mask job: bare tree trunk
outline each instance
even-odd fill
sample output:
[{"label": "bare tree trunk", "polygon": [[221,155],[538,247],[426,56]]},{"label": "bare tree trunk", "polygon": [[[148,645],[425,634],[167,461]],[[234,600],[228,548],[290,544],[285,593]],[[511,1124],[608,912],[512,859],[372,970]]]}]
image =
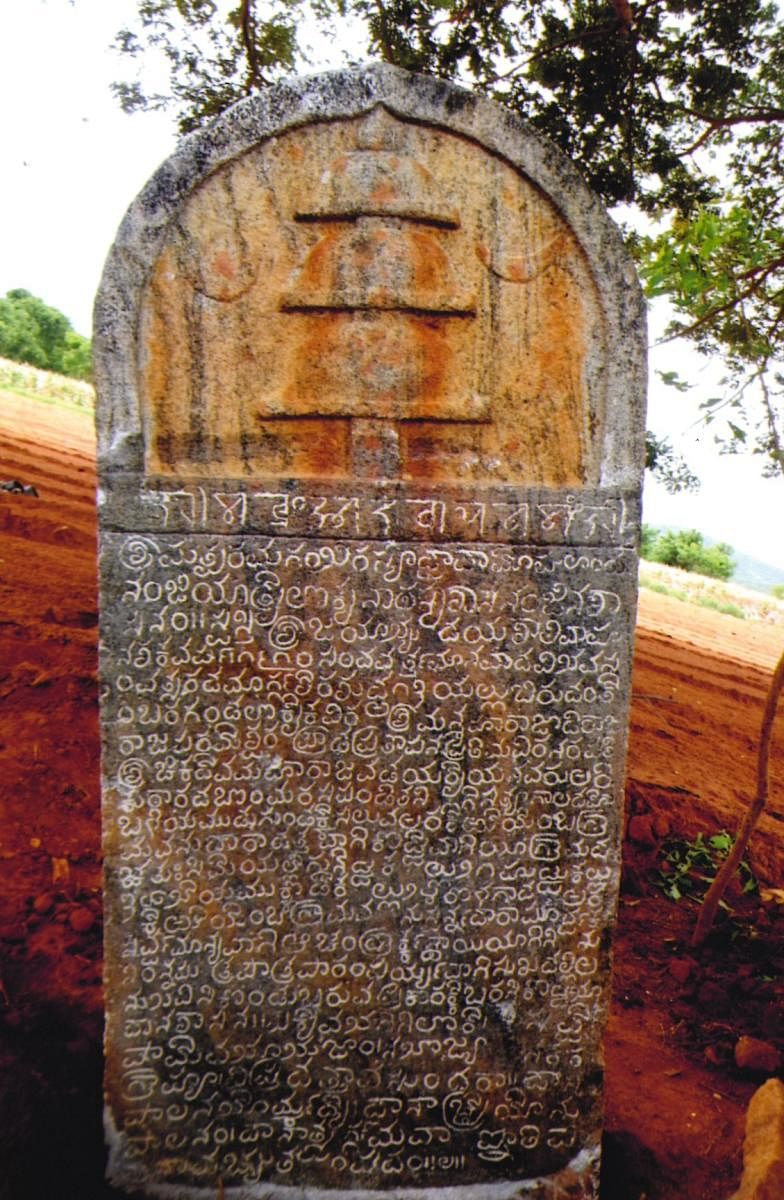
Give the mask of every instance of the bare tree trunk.
[{"label": "bare tree trunk", "polygon": [[248,66],[246,87],[246,91],[249,95],[263,83],[261,76],[258,54],[255,37],[255,23],[254,0],[242,0],[240,7],[240,23],[242,42]]}]

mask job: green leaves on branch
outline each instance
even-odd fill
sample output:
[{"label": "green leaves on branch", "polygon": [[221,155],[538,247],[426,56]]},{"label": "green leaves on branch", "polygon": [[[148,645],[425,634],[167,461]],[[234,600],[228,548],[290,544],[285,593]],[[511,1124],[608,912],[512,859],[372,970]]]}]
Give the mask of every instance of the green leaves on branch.
[{"label": "green leaves on branch", "polygon": [[749,184],[746,199],[698,209],[690,218],[674,217],[669,227],[654,237],[640,239],[638,246],[642,276],[650,296],[667,296],[677,313],[668,330],[668,337],[688,336],[705,356],[723,359],[727,374],[723,382],[723,394],[703,401],[706,423],[711,425],[719,415],[726,419],[725,443],[732,447],[752,440],[756,451],[768,457],[766,474],[784,472],[784,277],[784,172],[774,192],[770,187]]},{"label": "green leaves on branch", "polygon": [[727,99],[695,114],[701,131],[684,153],[693,170],[706,172],[712,157],[722,181],[712,180],[713,198],[690,207],[680,206],[666,214],[667,225],[654,237],[639,239],[638,250],[642,273],[650,296],[667,296],[676,311],[667,336],[689,338],[705,356],[722,360],[726,370],[721,396],[708,398],[703,404],[707,425],[722,419],[724,432],[718,437],[730,451],[746,445],[765,458],[765,474],[784,473],[784,26],[775,5],[760,5],[749,45],[750,61],[746,79]]},{"label": "green leaves on branch", "polygon": [[[168,108],[185,132],[222,112],[232,102],[290,72],[310,69],[306,40],[318,30],[335,45],[335,62],[369,56],[472,86],[510,108],[557,142],[607,204],[628,203],[660,223],[657,236],[631,239],[651,295],[668,297],[676,310],[670,335],[690,338],[703,353],[723,359],[728,371],[722,399],[733,422],[726,441],[736,449],[743,438],[766,458],[768,472],[784,471],[784,28],[777,3],[760,0],[492,0],[170,0],[137,0],[137,22],[117,35],[118,50],[164,80],[158,91],[140,75],[114,85],[124,109]],[[725,411],[713,408],[706,415],[714,420]]]},{"label": "green leaves on branch", "polygon": [[715,182],[695,168],[684,153],[714,119],[723,120],[730,104],[746,104],[754,77],[755,103],[769,102],[776,75],[773,63],[764,80],[754,75],[769,50],[777,26],[771,6],[756,0],[725,0],[722,5],[686,0],[649,0],[643,5],[624,0],[501,0],[488,4],[472,0],[264,0],[243,0],[236,4],[214,0],[137,0],[137,22],[118,34],[116,45],[123,54],[139,58],[150,49],[169,74],[169,91],[146,93],[140,81],[115,86],[125,107],[170,107],[183,131],[194,127],[238,98],[288,72],[308,68],[307,36],[315,29],[334,39],[351,20],[350,35],[363,41],[343,47],[343,57],[373,57],[476,87],[531,121],[562,146],[607,203],[625,200],[657,213],[672,205],[683,213],[717,196]]},{"label": "green leaves on branch", "polygon": [[[646,460],[645,465],[670,493],[676,493],[684,491],[696,491],[699,487],[699,480],[690,469],[685,461],[674,449],[668,439],[658,437],[650,431],[646,433]],[[674,373],[670,373],[674,378],[665,381],[682,390],[688,387],[680,382]]]},{"label": "green leaves on branch", "polygon": [[92,373],[91,342],[73,330],[69,318],[23,289],[13,289],[0,299],[0,356],[76,378],[89,380]]},{"label": "green leaves on branch", "polygon": [[303,5],[299,0],[266,0],[262,6],[253,0],[245,0],[233,7],[215,0],[138,0],[138,25],[120,30],[115,40],[115,49],[143,63],[150,56],[162,75],[168,74],[169,91],[148,90],[141,79],[119,81],[111,86],[123,110],[130,113],[141,110],[171,109],[176,113],[181,133],[189,132],[224,111],[235,101],[299,68],[304,61],[297,42],[297,24]]}]

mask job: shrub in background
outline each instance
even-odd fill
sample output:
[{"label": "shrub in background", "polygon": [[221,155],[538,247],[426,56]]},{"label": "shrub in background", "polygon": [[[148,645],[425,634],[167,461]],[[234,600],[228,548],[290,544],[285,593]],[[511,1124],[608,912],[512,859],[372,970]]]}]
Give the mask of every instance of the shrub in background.
[{"label": "shrub in background", "polygon": [[645,524],[642,531],[641,556],[646,559],[725,581],[730,579],[735,569],[736,564],[732,557],[732,547],[724,543],[707,546],[701,533],[695,530],[675,531],[661,531]]},{"label": "shrub in background", "polygon": [[0,356],[79,379],[90,380],[92,373],[91,342],[74,331],[68,318],[24,289],[13,289],[0,299]]}]

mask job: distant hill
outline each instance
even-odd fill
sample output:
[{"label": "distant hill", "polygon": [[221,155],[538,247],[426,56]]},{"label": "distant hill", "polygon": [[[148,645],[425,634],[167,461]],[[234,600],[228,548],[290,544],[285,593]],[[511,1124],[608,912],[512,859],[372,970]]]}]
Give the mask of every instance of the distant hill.
[{"label": "distant hill", "polygon": [[732,576],[732,581],[749,588],[763,592],[770,592],[771,587],[776,584],[784,584],[784,568],[774,566],[733,549],[733,557],[737,564],[736,568]]}]

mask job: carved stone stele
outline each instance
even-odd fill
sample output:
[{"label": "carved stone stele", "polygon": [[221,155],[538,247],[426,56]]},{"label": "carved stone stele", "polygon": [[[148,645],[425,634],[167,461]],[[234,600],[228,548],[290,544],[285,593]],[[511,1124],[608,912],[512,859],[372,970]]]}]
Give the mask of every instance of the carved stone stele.
[{"label": "carved stone stele", "polygon": [[102,722],[107,928],[106,1118],[112,1179],[119,1187],[170,1200],[309,1200],[322,1197],[494,1200],[596,1197],[601,1116],[601,1043],[616,892],[643,452],[644,318],[637,280],[612,224],[560,154],[505,111],[445,83],[375,66],[283,84],[239,105],[180,145],[130,208],[109,258],[96,309],[101,545]]}]

